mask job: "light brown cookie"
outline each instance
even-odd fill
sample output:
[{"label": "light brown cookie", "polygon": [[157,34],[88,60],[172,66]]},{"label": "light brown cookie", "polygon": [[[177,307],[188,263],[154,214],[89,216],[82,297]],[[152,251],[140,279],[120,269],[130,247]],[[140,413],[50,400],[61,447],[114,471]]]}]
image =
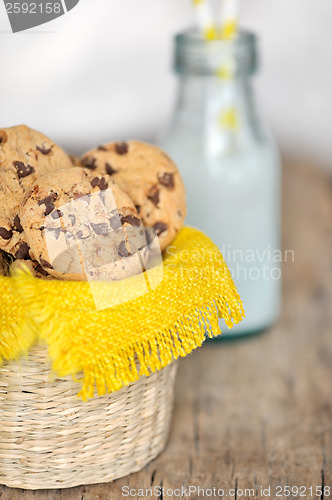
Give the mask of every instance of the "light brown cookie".
[{"label": "light brown cookie", "polygon": [[81,159],[82,165],[92,171],[108,174],[134,202],[138,212],[145,226],[154,229],[159,238],[160,246],[162,251],[172,241],[183,224],[186,213],[186,203],[185,188],[176,165],[164,152],[155,146],[136,141],[110,143],[99,147],[84,154]]},{"label": "light brown cookie", "polygon": [[24,196],[40,175],[60,168],[64,169],[72,166],[70,158],[58,145],[42,134],[24,125],[0,129],[0,244],[0,248],[20,259],[29,259],[29,251],[19,218],[18,213]]},{"label": "light brown cookie", "polygon": [[20,218],[27,240],[36,261],[50,274],[56,278],[70,280],[103,279],[119,279],[142,271],[142,264],[137,252],[146,245],[146,237],[142,222],[131,199],[106,175],[91,173],[85,169],[73,167],[46,174],[37,181],[23,202]]}]

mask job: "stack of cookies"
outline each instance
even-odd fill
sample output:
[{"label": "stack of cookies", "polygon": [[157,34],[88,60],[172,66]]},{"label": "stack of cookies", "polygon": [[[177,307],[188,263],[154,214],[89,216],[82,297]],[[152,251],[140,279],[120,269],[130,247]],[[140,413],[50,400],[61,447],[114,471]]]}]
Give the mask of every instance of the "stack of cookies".
[{"label": "stack of cookies", "polygon": [[136,141],[114,142],[100,146],[86,153],[80,158],[73,158],[45,135],[22,125],[0,130],[0,272],[3,276],[18,267],[28,268],[34,276],[44,279],[83,280],[118,280],[140,272],[146,268],[153,254],[161,252],[169,245],[183,225],[186,209],[184,186],[176,166],[168,156],[157,147]]}]

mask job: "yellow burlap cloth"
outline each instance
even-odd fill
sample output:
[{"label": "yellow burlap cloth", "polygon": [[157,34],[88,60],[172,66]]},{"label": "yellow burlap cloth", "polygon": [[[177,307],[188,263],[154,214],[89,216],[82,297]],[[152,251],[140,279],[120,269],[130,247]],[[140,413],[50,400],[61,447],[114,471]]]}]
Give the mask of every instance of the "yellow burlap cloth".
[{"label": "yellow burlap cloth", "polygon": [[[99,395],[114,391],[138,379],[139,375],[147,375],[165,366],[180,356],[185,356],[203,343],[207,333],[210,337],[219,335],[218,317],[223,317],[230,328],[241,320],[244,315],[241,301],[222,255],[209,238],[197,230],[185,226],[164,254],[162,270],[163,276],[160,282],[160,267],[150,270],[149,284],[160,283],[149,288],[147,292],[129,300],[127,294],[141,289],[140,277],[134,277],[117,283],[99,282],[81,282],[43,281],[20,270],[14,277],[0,277],[0,365],[6,360],[16,359],[28,352],[31,345],[37,341],[46,342],[53,370],[61,377],[81,374],[82,389],[79,395],[85,400],[93,395],[96,387]],[[111,296],[115,298],[118,305],[97,310],[96,303],[104,303],[105,308]]]}]

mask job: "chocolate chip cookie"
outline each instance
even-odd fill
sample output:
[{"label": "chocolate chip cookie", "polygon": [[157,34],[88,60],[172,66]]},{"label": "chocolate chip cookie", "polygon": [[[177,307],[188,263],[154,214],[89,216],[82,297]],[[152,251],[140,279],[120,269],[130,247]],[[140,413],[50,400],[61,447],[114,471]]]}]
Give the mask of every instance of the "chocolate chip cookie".
[{"label": "chocolate chip cookie", "polygon": [[25,198],[19,216],[31,252],[36,260],[47,273],[59,279],[74,280],[99,279],[119,279],[142,271],[142,262],[138,254],[146,245],[146,237],[142,222],[132,201],[112,180],[110,176],[92,172],[83,168],[72,167],[68,169],[55,171],[40,177]]},{"label": "chocolate chip cookie", "polygon": [[133,201],[140,216],[145,226],[153,228],[159,238],[160,246],[162,251],[172,241],[183,224],[186,212],[186,201],[184,185],[177,168],[173,161],[161,150],[155,146],[136,141],[116,142],[103,145],[84,154],[81,159],[82,166],[93,172],[98,172],[109,175]]},{"label": "chocolate chip cookie", "polygon": [[24,196],[40,175],[53,170],[71,167],[72,163],[68,155],[57,145],[46,136],[24,125],[0,129],[0,244],[0,248],[20,259],[26,259],[30,257],[28,245],[20,221],[18,213]]}]

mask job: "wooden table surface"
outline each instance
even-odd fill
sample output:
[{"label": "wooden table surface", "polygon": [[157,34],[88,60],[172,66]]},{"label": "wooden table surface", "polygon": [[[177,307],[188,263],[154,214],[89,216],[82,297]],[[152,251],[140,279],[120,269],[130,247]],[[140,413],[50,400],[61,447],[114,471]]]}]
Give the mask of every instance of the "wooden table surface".
[{"label": "wooden table surface", "polygon": [[[283,310],[279,323],[267,333],[239,342],[225,342],[205,346],[180,362],[176,386],[175,407],[171,431],[166,449],[158,458],[140,472],[110,484],[79,487],[67,490],[55,490],[31,492],[0,487],[1,500],[32,499],[77,500],[122,499],[122,487],[128,486],[133,489],[161,486],[165,488],[159,499],[178,498],[176,490],[172,496],[164,490],[191,486],[221,489],[231,498],[285,498],[288,486],[303,488],[289,498],[332,498],[328,490],[332,482],[332,178],[315,167],[295,163],[286,165],[284,173],[283,248],[295,250],[295,261],[283,265]],[[195,492],[190,498],[201,498],[204,494]],[[219,490],[214,498],[224,498]],[[268,491],[261,492],[261,487],[272,489]],[[132,498],[141,498],[138,492]]]}]

